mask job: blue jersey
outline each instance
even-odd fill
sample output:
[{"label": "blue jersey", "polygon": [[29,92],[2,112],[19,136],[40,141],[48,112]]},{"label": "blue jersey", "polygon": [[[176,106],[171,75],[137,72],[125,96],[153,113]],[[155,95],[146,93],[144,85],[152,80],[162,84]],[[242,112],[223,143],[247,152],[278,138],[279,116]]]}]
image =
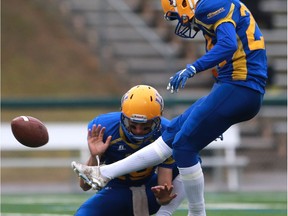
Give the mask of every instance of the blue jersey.
[{"label": "blue jersey", "polygon": [[[157,185],[157,175],[155,172],[156,167],[151,167],[113,179],[101,190],[91,197],[81,205],[75,214],[75,216],[101,216],[120,215],[133,216],[134,214],[133,196],[131,191],[131,187],[144,186],[148,204],[149,211],[149,215],[153,215],[159,210],[160,206],[150,188]],[[106,128],[103,139],[104,143],[109,135],[113,136],[109,147],[101,158],[101,161],[109,164],[122,159],[144,147],[150,144],[159,137],[166,128],[169,122],[166,118],[161,118],[161,130],[154,134],[151,139],[140,143],[131,143],[125,136],[120,123],[121,116],[121,112],[113,112],[100,115],[92,120],[88,125],[88,129],[92,129],[93,125],[100,125]],[[158,166],[174,169],[173,170],[172,180],[178,175],[178,170],[174,164],[174,160],[170,158]]]},{"label": "blue jersey", "polygon": [[216,80],[220,82],[232,83],[238,85],[244,86],[255,90],[261,93],[265,93],[265,88],[267,76],[267,61],[264,38],[259,28],[252,15],[245,5],[238,0],[202,0],[198,2],[195,13],[195,22],[200,30],[202,30],[206,43],[206,54],[193,63],[196,70],[198,72],[217,66],[217,72],[214,73]]},{"label": "blue jersey", "polygon": [[[134,153],[140,149],[150,144],[159,137],[166,128],[169,122],[168,120],[162,117],[161,120],[161,130],[159,131],[150,139],[140,143],[131,143],[125,136],[120,124],[121,112],[113,112],[109,113],[100,115],[92,120],[88,125],[88,129],[92,129],[93,124],[99,125],[98,124],[106,128],[105,133],[103,138],[104,142],[110,134],[112,137],[110,145],[100,160],[103,162],[106,164],[110,164],[120,160]],[[123,184],[131,186],[136,186],[144,184],[148,181],[155,172],[156,167],[151,167],[139,171],[127,174],[128,175],[121,176],[110,181],[109,184]],[[170,158],[163,163],[157,166],[159,166],[173,169],[174,163],[174,159]]]}]

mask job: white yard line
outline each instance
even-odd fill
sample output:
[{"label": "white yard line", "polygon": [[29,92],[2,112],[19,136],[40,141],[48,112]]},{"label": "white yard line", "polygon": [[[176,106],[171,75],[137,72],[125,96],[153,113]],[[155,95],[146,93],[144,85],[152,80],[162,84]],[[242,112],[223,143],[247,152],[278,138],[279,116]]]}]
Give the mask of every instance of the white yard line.
[{"label": "white yard line", "polygon": [[[12,197],[14,198],[2,200],[1,204],[16,204],[14,203],[21,204],[54,204],[52,203],[59,204],[73,204],[73,203],[77,204],[81,203],[81,199],[69,197],[62,198],[52,197],[37,197],[37,199],[33,198],[29,198],[29,197],[24,199],[22,198],[18,198]],[[248,209],[283,209],[287,207],[282,204],[274,204],[254,203],[206,203],[206,209],[211,209],[209,210],[218,209],[239,209],[243,210]],[[187,209],[187,201],[184,201],[179,207],[178,209]]]},{"label": "white yard line", "polygon": [[34,198],[30,197],[24,198],[18,198],[12,197],[14,198],[5,198],[5,200],[2,199],[1,203],[4,204],[16,204],[14,203],[21,204],[51,204],[55,203],[57,204],[59,203],[64,204],[68,204],[79,203],[81,199],[77,198],[73,198],[65,197],[66,198],[60,197],[40,197]]},{"label": "white yard line", "polygon": [[284,207],[284,205],[276,205],[257,203],[252,203],[254,204],[248,203],[217,203],[213,204],[211,203],[209,204],[210,203],[206,204],[206,208],[209,209],[213,210],[214,209],[237,209],[241,210],[250,209],[248,210],[253,209],[257,210],[261,209],[265,210],[266,209],[283,209]]},{"label": "white yard line", "polygon": [[[286,209],[286,205],[284,204],[272,204],[254,203],[212,203],[206,203],[206,209],[209,210],[251,210],[275,210],[280,209],[278,210]],[[178,209],[186,210],[187,209],[187,203],[184,203],[180,205]]]}]

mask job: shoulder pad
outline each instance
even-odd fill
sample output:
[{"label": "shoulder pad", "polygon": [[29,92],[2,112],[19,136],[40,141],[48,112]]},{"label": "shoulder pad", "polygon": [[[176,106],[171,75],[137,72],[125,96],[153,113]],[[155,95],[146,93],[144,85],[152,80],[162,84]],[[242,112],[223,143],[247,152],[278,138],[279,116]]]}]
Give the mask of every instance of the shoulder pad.
[{"label": "shoulder pad", "polygon": [[221,0],[212,0],[214,1],[208,0],[201,0],[197,6],[196,8],[195,15],[196,19],[199,20],[204,23],[210,25],[210,24],[214,24],[219,20],[225,18],[228,14],[230,10],[232,2],[233,1]]}]

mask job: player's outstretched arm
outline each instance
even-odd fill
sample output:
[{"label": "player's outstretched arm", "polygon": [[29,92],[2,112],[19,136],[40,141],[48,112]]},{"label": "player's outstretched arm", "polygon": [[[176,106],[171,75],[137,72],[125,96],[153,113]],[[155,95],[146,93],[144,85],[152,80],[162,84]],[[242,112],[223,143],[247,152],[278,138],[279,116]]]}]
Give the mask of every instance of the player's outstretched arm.
[{"label": "player's outstretched arm", "polygon": [[179,91],[179,87],[184,88],[185,85],[188,79],[192,77],[196,74],[196,70],[194,66],[190,64],[187,64],[186,68],[177,72],[174,76],[170,77],[170,80],[167,87],[167,90],[170,90],[171,93],[177,92]]},{"label": "player's outstretched arm", "polygon": [[162,205],[156,214],[156,216],[168,215],[166,216],[172,216],[173,214],[178,208],[185,198],[185,193],[182,181],[179,175],[173,180],[171,187],[168,186],[170,185],[159,185],[152,188],[151,188],[155,195],[158,199],[158,202]]},{"label": "player's outstretched arm", "polygon": [[158,185],[154,187],[151,188],[157,200],[160,205],[165,205],[169,203],[173,199],[178,195],[176,194],[172,194],[173,187],[172,183],[173,177],[172,169],[170,168],[158,167],[158,172],[157,170],[158,178]]},{"label": "player's outstretched arm", "polygon": [[112,136],[108,136],[108,137],[104,143],[103,139],[106,128],[101,126],[102,125],[96,125],[94,124],[91,130],[88,130],[88,134],[87,138],[88,142],[88,146],[90,151],[91,156],[94,156],[94,158],[97,154],[100,158],[102,156],[107,149],[109,147]]},{"label": "player's outstretched arm", "polygon": [[170,203],[177,195],[178,194],[172,193],[173,187],[173,185],[167,186],[169,185],[165,184],[163,185],[158,185],[151,188],[156,198],[158,203],[161,205],[166,205]]}]

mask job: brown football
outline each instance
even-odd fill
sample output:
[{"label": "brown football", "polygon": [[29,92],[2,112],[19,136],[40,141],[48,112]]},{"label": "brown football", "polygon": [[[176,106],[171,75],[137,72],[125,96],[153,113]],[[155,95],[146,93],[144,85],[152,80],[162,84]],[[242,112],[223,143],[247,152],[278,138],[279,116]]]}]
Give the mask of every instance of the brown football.
[{"label": "brown football", "polygon": [[11,126],[12,132],[15,138],[22,144],[28,147],[36,148],[45,145],[49,140],[49,136],[48,131],[46,127],[39,119],[29,116],[21,116],[14,118],[11,122]]}]

